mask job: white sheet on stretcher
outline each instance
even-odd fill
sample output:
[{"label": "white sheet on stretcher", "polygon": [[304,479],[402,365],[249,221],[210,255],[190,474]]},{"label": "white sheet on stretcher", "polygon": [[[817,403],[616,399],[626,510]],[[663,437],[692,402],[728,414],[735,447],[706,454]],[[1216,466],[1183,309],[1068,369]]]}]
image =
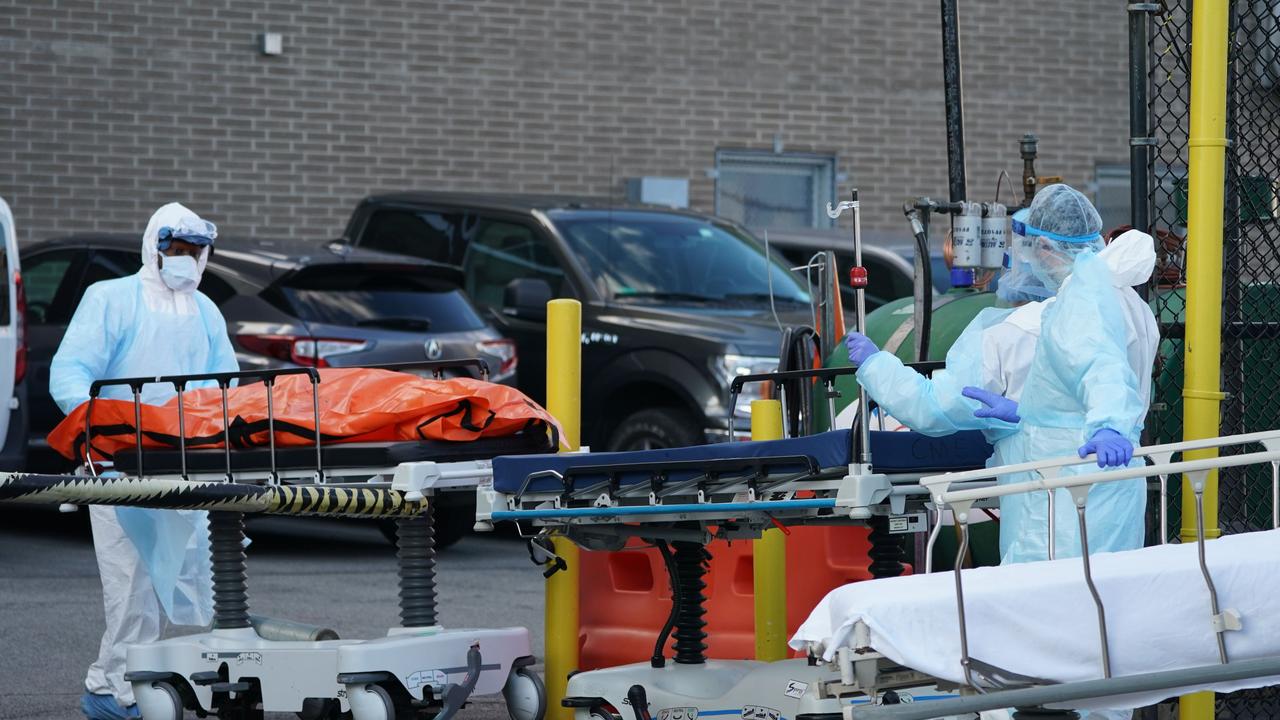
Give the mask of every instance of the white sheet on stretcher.
[{"label": "white sheet on stretcher", "polygon": [[[1095,607],[1083,578],[1082,562],[1077,558],[962,571],[970,656],[1019,674],[1061,682],[1082,681],[1103,677]],[[1093,576],[1105,608],[1113,677],[1209,665],[1219,663],[1209,596],[1199,568],[1195,543],[1092,555]],[[871,648],[900,664],[951,682],[963,682],[953,572],[855,582],[832,591],[817,606],[790,641],[793,648],[821,647],[824,659],[833,659],[836,649],[853,642],[852,631],[858,620],[869,626]],[[1232,608],[1242,615],[1242,630],[1225,633],[1229,660],[1246,660],[1280,655],[1280,530],[1231,535],[1206,543],[1206,558],[1223,609]],[[1082,709],[1138,707],[1200,688],[1192,687],[1071,704]],[[1221,692],[1280,684],[1280,676],[1227,683],[1211,688]]]}]

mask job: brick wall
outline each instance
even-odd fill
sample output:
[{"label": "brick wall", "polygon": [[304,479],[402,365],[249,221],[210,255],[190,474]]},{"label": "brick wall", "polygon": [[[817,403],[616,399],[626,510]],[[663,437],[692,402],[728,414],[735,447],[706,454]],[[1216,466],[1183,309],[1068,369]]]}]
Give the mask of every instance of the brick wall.
[{"label": "brick wall", "polygon": [[[23,241],[83,230],[140,231],[154,206],[179,198],[232,234],[336,236],[357,199],[373,191],[422,188],[620,194],[623,178],[645,175],[688,177],[694,207],[711,210],[715,183],[708,176],[717,148],[771,149],[777,133],[788,151],[835,153],[839,171],[863,191],[865,224],[872,228],[905,229],[898,207],[908,195],[947,193],[938,0],[457,0],[452,2],[353,0],[61,0],[51,3],[4,0],[0,4],[0,74],[10,85],[0,96],[0,192],[12,205]],[[1080,185],[1091,182],[1096,162],[1127,162],[1126,15],[1119,0],[1057,2],[961,0],[970,199],[988,199],[1001,167],[1018,179],[1017,139],[1028,130],[1041,137],[1041,171]],[[256,51],[256,35],[265,30],[284,33],[284,55],[266,58]]]}]

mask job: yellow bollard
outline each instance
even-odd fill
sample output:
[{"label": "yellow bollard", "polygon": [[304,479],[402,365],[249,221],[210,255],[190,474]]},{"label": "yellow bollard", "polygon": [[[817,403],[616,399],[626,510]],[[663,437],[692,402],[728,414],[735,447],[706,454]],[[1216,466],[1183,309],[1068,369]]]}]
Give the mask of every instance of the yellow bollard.
[{"label": "yellow bollard", "polygon": [[[1194,3],[1192,21],[1190,118],[1188,144],[1188,208],[1184,407],[1184,440],[1214,437],[1220,434],[1220,404],[1223,397],[1220,384],[1221,313],[1224,200],[1224,169],[1226,145],[1226,93],[1230,3],[1225,0],[1201,0]],[[1181,697],[1179,716],[1184,720],[1213,720],[1215,693],[1205,692]],[[1206,538],[1219,537],[1217,475],[1212,471],[1207,478],[1204,494],[1204,528]],[[1197,536],[1195,499],[1188,480],[1183,481],[1182,541],[1194,542]],[[1217,450],[1183,454],[1186,460],[1217,456]]]},{"label": "yellow bollard", "polygon": [[[753,570],[756,659],[764,661],[775,661],[787,658],[788,639],[786,596],[786,536],[777,527],[764,530],[761,538],[753,542]],[[774,440],[783,438],[783,422],[781,404],[778,400],[752,400],[751,405],[751,440]]]},{"label": "yellow bollard", "polygon": [[[546,583],[544,617],[544,654],[548,720],[572,720],[574,710],[562,707],[561,702],[566,695],[568,675],[578,669],[580,653],[579,604],[579,548],[564,537],[553,537],[554,552],[566,561],[567,568],[551,576]],[[572,298],[549,301],[547,308],[547,409],[561,424],[568,450],[578,450],[580,441],[581,409],[581,304]]]}]

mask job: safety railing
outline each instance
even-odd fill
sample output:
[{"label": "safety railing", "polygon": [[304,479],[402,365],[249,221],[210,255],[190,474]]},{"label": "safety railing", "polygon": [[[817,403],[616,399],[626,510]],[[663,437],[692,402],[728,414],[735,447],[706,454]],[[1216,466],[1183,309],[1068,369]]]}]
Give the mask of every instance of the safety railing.
[{"label": "safety railing", "polygon": [[[928,540],[926,571],[931,570],[933,547],[941,531],[944,510],[950,510],[961,533],[954,572],[959,624],[961,663],[966,683],[979,692],[1003,685],[998,676],[1015,677],[1010,673],[974,660],[969,653],[961,561],[970,546],[969,522],[975,502],[1019,494],[1046,492],[1050,497],[1049,518],[1054,518],[1053,495],[1060,489],[1067,491],[1076,510],[1084,578],[1096,610],[1104,680],[1112,677],[1104,607],[1094,584],[1088,548],[1087,512],[1089,488],[1096,484],[1157,476],[1165,483],[1170,475],[1185,474],[1196,497],[1198,558],[1201,574],[1208,590],[1220,664],[1229,663],[1223,633],[1239,628],[1239,618],[1220,608],[1216,589],[1205,559],[1205,543],[1203,497],[1207,477],[1212,470],[1265,463],[1272,464],[1272,497],[1280,496],[1280,431],[1263,432],[1137,448],[1134,456],[1152,459],[1154,465],[1089,471],[1077,474],[1062,474],[1063,468],[1096,462],[1094,456],[1061,458],[925,477],[920,482],[929,489],[935,510],[935,521]],[[1173,456],[1193,451],[1251,444],[1263,445],[1264,451],[1204,459],[1172,461]],[[1029,472],[1036,479],[986,487],[968,487],[969,483]],[[1050,522],[1048,547],[1052,553],[1056,531]],[[1273,527],[1280,527],[1280,518],[1273,517]]]},{"label": "safety railing", "polygon": [[[319,388],[321,373],[317,368],[294,367],[290,368],[261,369],[232,372],[108,379],[94,381],[91,385],[85,419],[84,458],[91,474],[97,477],[97,469],[92,457],[93,409],[104,388],[126,386],[133,392],[135,431],[136,475],[144,475],[143,427],[141,394],[144,386],[156,384],[173,386],[177,396],[179,431],[180,473],[183,480],[189,480],[184,396],[189,385],[196,383],[215,383],[221,394],[222,426],[222,443],[224,450],[226,482],[234,482],[228,403],[228,392],[233,385],[243,380],[260,380],[265,386],[270,466],[268,484],[279,484],[280,478],[277,460],[273,390],[277,379],[284,376],[305,375],[310,379],[313,409],[315,462],[314,481],[319,483],[324,481],[323,444],[320,417]],[[442,379],[445,370],[475,368],[484,381],[489,377],[488,365],[480,358],[465,358],[456,360],[426,361],[365,366],[360,369],[380,369],[398,371],[429,370],[436,379]]]}]

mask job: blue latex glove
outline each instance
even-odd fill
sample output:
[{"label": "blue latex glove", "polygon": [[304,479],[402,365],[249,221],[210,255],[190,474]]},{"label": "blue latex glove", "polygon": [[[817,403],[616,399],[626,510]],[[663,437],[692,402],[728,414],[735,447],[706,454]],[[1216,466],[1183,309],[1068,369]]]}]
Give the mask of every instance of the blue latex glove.
[{"label": "blue latex glove", "polygon": [[962,395],[980,402],[987,406],[974,411],[973,416],[980,418],[993,418],[1015,424],[1019,423],[1021,418],[1018,414],[1018,403],[1003,396],[975,386],[967,386],[962,389]]},{"label": "blue latex glove", "polygon": [[1131,442],[1114,430],[1108,428],[1104,428],[1095,432],[1088,442],[1078,449],[1079,456],[1083,458],[1092,453],[1096,453],[1098,467],[1115,467],[1127,465],[1133,456],[1133,446]]},{"label": "blue latex glove", "polygon": [[848,352],[848,358],[850,363],[855,367],[860,366],[873,354],[879,351],[878,347],[866,336],[857,332],[851,332],[845,337],[845,342]]}]

